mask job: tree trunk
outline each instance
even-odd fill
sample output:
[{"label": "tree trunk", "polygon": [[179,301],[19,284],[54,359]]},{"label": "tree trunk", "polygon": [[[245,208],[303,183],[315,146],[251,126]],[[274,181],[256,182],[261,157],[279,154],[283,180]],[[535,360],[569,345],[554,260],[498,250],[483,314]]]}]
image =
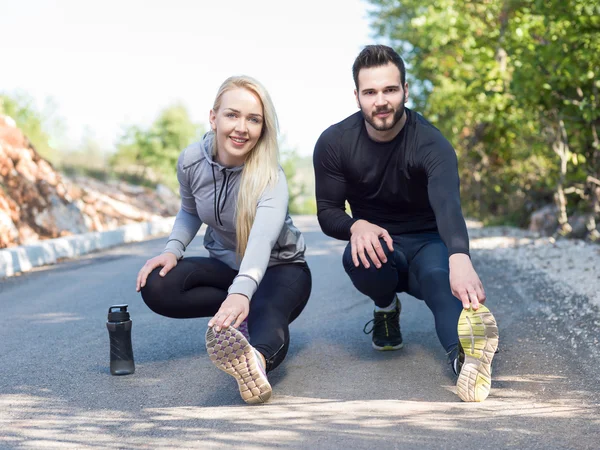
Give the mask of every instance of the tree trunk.
[{"label": "tree trunk", "polygon": [[555,195],[555,200],[558,211],[558,220],[559,226],[557,232],[562,235],[567,235],[572,231],[571,227],[568,223],[567,206],[567,201],[564,190],[564,185],[566,181],[567,167],[568,169],[569,150],[566,131],[563,119],[559,119],[559,128],[556,133],[555,140],[553,144],[553,149],[560,159],[560,167],[559,178]]},{"label": "tree trunk", "polygon": [[[600,139],[597,131],[596,124],[592,120],[591,128],[593,139],[593,151],[590,165],[592,173],[586,178],[590,188],[590,214],[586,226],[589,232],[588,236],[592,241],[596,241],[600,240],[600,232],[596,229],[597,221],[600,217],[600,162]],[[594,102],[593,107],[597,108],[598,90],[597,83],[594,83]]]}]

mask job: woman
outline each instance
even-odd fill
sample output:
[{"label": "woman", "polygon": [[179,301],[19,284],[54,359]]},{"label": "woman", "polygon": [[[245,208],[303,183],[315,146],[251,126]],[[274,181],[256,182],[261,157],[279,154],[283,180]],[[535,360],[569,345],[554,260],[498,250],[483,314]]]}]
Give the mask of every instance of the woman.
[{"label": "woman", "polygon": [[[271,397],[272,391],[266,375],[284,360],[289,344],[289,325],[301,312],[307,303],[311,289],[311,273],[304,259],[305,243],[288,214],[288,192],[285,176],[278,163],[277,116],[270,97],[262,85],[250,77],[241,76],[228,78],[220,88],[209,116],[211,130],[201,141],[186,148],[179,157],[177,171],[181,197],[181,206],[165,248],[161,254],[147,261],[138,274],[137,289],[150,309],[159,314],[174,318],[211,317],[206,334],[206,345],[210,358],[217,367],[235,377],[238,382],[241,396],[248,403],[263,403]],[[182,258],[186,248],[195,236],[203,222],[207,224],[203,244],[211,256]]]}]

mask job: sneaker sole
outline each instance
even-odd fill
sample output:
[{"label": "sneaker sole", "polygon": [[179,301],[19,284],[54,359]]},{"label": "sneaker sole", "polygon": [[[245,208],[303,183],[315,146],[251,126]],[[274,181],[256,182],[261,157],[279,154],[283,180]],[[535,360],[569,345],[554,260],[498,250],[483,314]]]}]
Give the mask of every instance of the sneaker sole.
[{"label": "sneaker sole", "polygon": [[206,333],[206,346],[209,357],[216,367],[234,377],[237,381],[241,397],[247,404],[265,403],[272,395],[272,388],[260,365],[255,351],[241,332],[232,327],[215,331],[211,326]]},{"label": "sneaker sole", "polygon": [[481,305],[478,310],[462,310],[458,324],[458,336],[465,355],[465,359],[457,383],[457,394],[464,402],[481,402],[488,397],[491,387],[491,364],[497,348],[499,335],[496,320],[487,307]]},{"label": "sneaker sole", "polygon": [[398,350],[404,347],[403,343],[398,344],[400,345],[393,346],[391,345],[379,346],[374,343],[372,343],[372,345],[375,350],[382,351],[389,351]]}]

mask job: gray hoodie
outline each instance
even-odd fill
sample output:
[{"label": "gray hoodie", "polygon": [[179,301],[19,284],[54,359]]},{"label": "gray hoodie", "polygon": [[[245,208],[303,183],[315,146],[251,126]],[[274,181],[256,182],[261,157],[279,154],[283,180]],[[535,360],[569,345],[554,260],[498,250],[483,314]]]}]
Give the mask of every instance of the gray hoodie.
[{"label": "gray hoodie", "polygon": [[305,243],[301,233],[294,225],[288,213],[288,192],[285,174],[280,167],[277,183],[271,188],[266,190],[258,201],[256,215],[249,237],[247,248],[241,262],[236,252],[235,213],[237,199],[243,166],[227,168],[212,159],[212,148],[214,135],[211,131],[205,135],[202,141],[193,144],[183,150],[179,157],[177,167],[177,175],[180,186],[181,205],[164,252],[174,253],[181,260],[186,248],[195,236],[203,223],[208,224],[204,239],[204,245],[211,257],[218,259],[239,272],[228,290],[228,294],[239,293],[251,299],[263,277],[267,267],[285,263],[304,262]]}]

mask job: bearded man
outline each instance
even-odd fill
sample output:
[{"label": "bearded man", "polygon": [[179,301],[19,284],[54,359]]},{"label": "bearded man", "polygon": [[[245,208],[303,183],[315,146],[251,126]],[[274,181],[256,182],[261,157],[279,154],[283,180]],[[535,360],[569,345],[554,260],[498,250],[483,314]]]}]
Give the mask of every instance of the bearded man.
[{"label": "bearded man", "polygon": [[[343,265],[354,286],[375,303],[374,318],[365,325],[365,333],[372,332],[372,345],[377,350],[397,350],[403,346],[399,319],[402,305],[396,293],[404,292],[425,302],[433,314],[437,335],[449,358],[449,362],[457,377],[457,392],[462,401],[483,401],[489,394],[491,383],[491,363],[498,344],[498,329],[494,318],[485,305],[486,293],[470,259],[468,234],[461,207],[457,157],[453,147],[441,132],[420,115],[404,106],[409,96],[404,61],[391,47],[370,44],[360,52],[353,65],[356,101],[360,110],[324,131],[317,142],[313,156],[316,184],[316,197],[319,223],[324,233],[334,238],[349,241],[343,256]],[[351,209],[351,216],[345,212],[346,201]]]}]

